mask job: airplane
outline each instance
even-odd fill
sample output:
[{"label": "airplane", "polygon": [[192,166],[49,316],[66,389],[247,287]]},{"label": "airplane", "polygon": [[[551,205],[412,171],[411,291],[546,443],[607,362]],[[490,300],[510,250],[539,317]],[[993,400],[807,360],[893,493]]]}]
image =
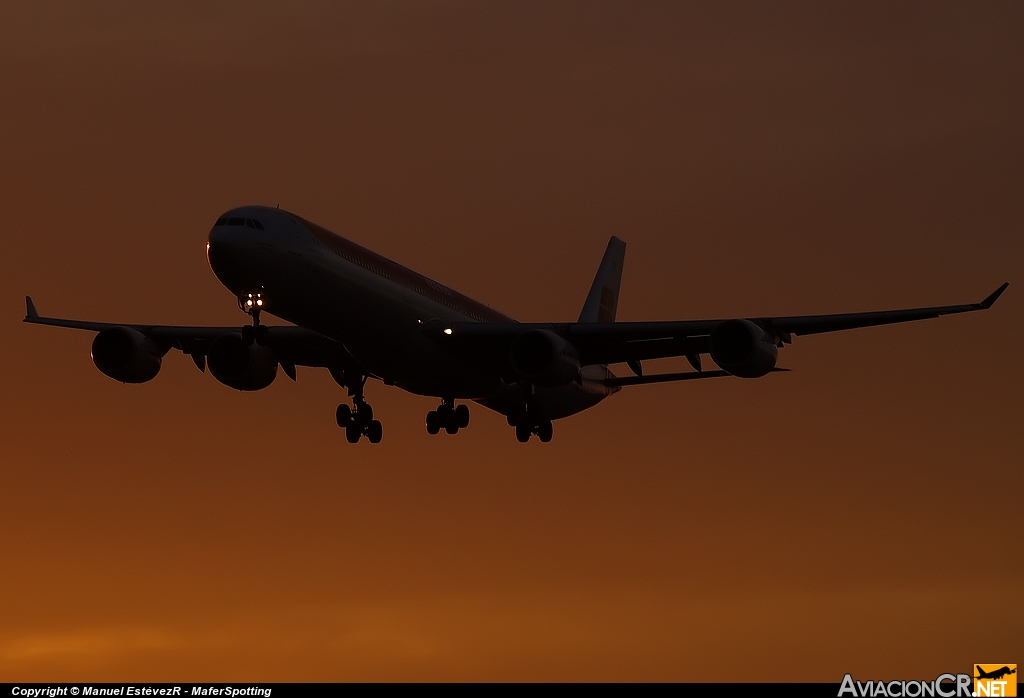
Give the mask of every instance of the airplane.
[{"label": "airplane", "polygon": [[1009,675],[1016,674],[1016,669],[1010,669],[1009,666],[1004,666],[991,672],[987,672],[981,669],[980,666],[976,665],[976,669],[979,674],[974,678],[981,679],[990,679],[997,680]]},{"label": "airplane", "polygon": [[[626,244],[612,236],[576,323],[523,323],[286,210],[257,205],[231,209],[216,221],[207,239],[207,259],[218,280],[237,297],[239,308],[251,318],[242,327],[201,327],[95,322],[40,316],[28,295],[25,322],[97,332],[90,353],[100,372],[123,383],[143,383],[158,375],[163,357],[173,348],[188,354],[202,372],[208,367],[215,380],[240,391],[256,391],[270,386],[280,369],[294,381],[297,366],[325,368],[352,400],[337,407],[336,421],[350,443],[381,441],[383,431],[363,393],[370,378],[415,394],[439,398],[441,404],[425,416],[428,434],[455,433],[469,425],[468,400],[504,415],[522,444],[536,434],[543,443],[552,440],[552,421],[584,411],[626,386],[731,376],[755,379],[784,369],[777,367],[778,351],[795,336],[903,322],[988,309],[1007,288],[1007,282],[979,303],[865,313],[653,322],[617,322],[616,313]],[[644,375],[642,361],[685,356],[693,371]],[[268,326],[260,321],[265,312],[292,324]],[[633,375],[617,376],[608,366],[625,363]],[[708,355],[718,368],[705,371],[700,357]]]}]

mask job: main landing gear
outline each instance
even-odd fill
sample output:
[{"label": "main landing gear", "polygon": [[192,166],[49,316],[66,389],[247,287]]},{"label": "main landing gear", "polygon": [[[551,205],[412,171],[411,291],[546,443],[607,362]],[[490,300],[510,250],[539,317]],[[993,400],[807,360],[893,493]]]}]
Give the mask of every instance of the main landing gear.
[{"label": "main landing gear", "polygon": [[372,444],[379,443],[382,439],[382,425],[380,421],[373,418],[373,412],[371,406],[360,397],[355,399],[353,407],[343,403],[338,406],[336,413],[336,420],[339,427],[345,429],[347,441],[351,443],[357,443],[364,434]]},{"label": "main landing gear", "polygon": [[510,413],[507,418],[509,425],[514,427],[516,436],[518,442],[525,443],[529,441],[532,435],[536,434],[542,442],[546,443],[551,441],[553,434],[553,429],[551,421],[547,419],[541,419],[524,411],[519,413]]},{"label": "main landing gear", "polygon": [[463,404],[454,407],[454,400],[445,399],[437,409],[429,412],[426,417],[426,428],[428,433],[432,435],[438,434],[442,428],[449,434],[455,435],[460,429],[469,426],[470,414],[468,406]]},{"label": "main landing gear", "polygon": [[364,400],[362,392],[367,378],[363,376],[353,385],[349,387],[353,402],[353,407],[343,403],[338,406],[336,412],[336,420],[339,427],[344,429],[346,433],[346,438],[349,443],[356,443],[365,435],[370,443],[379,443],[382,439],[382,425],[380,421],[373,418],[373,411],[371,406]]}]

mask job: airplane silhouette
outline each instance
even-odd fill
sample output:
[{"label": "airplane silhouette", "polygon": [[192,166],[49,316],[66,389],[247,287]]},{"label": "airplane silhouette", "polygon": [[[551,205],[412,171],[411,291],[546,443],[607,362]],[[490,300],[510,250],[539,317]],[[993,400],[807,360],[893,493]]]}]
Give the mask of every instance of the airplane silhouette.
[{"label": "airplane silhouette", "polygon": [[1007,665],[991,672],[986,672],[981,669],[979,665],[976,665],[976,670],[979,674],[974,678],[983,679],[1000,679],[1007,675],[1016,673],[1016,669],[1010,669]]},{"label": "airplane silhouette", "polygon": [[[780,349],[793,341],[793,337],[912,321],[989,309],[1009,285],[1004,283],[981,302],[875,312],[620,323],[616,316],[626,243],[612,236],[577,322],[523,323],[288,211],[252,205],[228,211],[215,222],[207,241],[207,257],[214,274],[236,297],[239,308],[251,318],[251,325],[216,327],[97,322],[40,316],[31,298],[26,297],[26,322],[95,332],[91,358],[100,372],[123,383],[143,383],[158,375],[163,357],[174,348],[190,356],[198,368],[235,390],[254,391],[269,387],[280,369],[294,381],[297,366],[325,368],[353,401],[337,405],[336,421],[350,443],[382,440],[382,424],[364,397],[364,385],[372,378],[415,394],[440,398],[441,404],[426,414],[426,432],[454,434],[469,425],[468,400],[505,415],[519,442],[552,440],[552,421],[587,410],[626,386],[723,377],[757,378],[785,370],[776,366]],[[684,356],[694,371],[645,374],[642,361]],[[261,324],[262,313],[277,316],[293,326]],[[609,369],[613,364],[625,364],[633,375],[618,376]],[[704,370],[700,356],[708,355],[718,370]]]}]

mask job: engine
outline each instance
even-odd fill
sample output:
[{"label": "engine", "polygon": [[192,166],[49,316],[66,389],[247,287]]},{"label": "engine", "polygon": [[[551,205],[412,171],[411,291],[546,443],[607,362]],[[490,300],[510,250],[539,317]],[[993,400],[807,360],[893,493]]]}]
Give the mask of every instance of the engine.
[{"label": "engine", "polygon": [[254,343],[246,343],[240,333],[229,333],[219,337],[212,342],[207,353],[207,359],[211,374],[220,382],[238,390],[253,391],[268,387],[275,379],[278,366],[278,360],[270,347]]},{"label": "engine", "polygon": [[163,352],[153,340],[134,329],[122,326],[114,326],[103,330],[97,334],[92,343],[91,354],[94,364],[104,374],[123,383],[139,383],[146,382],[154,378],[160,370]]},{"label": "engine", "polygon": [[512,342],[510,356],[512,368],[520,377],[536,385],[551,387],[567,384],[578,379],[580,374],[580,365],[575,348],[555,333],[545,330],[529,330],[517,336]]},{"label": "engine", "polygon": [[778,349],[774,338],[753,322],[738,319],[721,322],[710,334],[710,353],[712,358],[719,367],[731,374],[739,377],[754,378],[764,376],[775,367],[778,355]]}]

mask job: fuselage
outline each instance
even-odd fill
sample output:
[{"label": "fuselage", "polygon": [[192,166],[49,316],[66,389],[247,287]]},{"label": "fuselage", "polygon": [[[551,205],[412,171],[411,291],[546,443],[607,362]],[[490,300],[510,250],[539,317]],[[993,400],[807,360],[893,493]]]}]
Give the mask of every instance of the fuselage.
[{"label": "fuselage", "polygon": [[471,399],[504,414],[520,409],[528,397],[532,408],[549,419],[561,418],[591,407],[616,390],[599,382],[611,375],[606,366],[584,366],[580,381],[555,388],[534,388],[506,380],[494,362],[478,357],[452,354],[422,330],[428,324],[466,322],[515,322],[512,318],[368,249],[284,210],[250,205],[225,212],[211,231],[207,248],[209,264],[220,281],[237,296],[262,292],[266,312],[340,342],[368,374],[413,393],[449,399]]}]

